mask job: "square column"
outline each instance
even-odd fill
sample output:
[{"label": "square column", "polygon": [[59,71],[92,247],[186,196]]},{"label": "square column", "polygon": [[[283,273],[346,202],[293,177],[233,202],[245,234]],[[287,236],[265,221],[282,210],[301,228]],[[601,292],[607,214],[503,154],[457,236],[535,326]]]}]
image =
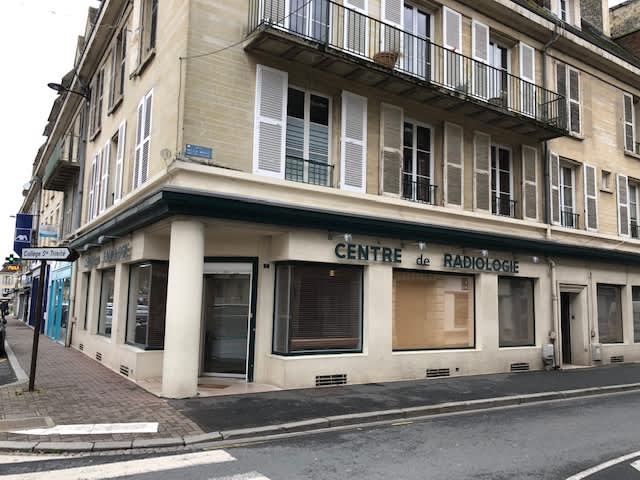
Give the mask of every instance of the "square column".
[{"label": "square column", "polygon": [[183,398],[196,396],[200,361],[204,251],[204,225],[198,221],[188,220],[172,221],[171,228],[166,314],[162,385],[162,395],[171,398]]}]

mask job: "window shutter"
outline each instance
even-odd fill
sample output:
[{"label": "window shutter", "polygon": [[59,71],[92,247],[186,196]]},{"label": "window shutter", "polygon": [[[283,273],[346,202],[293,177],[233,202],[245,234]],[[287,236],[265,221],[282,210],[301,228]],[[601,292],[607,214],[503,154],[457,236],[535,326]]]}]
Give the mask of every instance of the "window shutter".
[{"label": "window shutter", "polygon": [[348,92],[343,90],[342,100],[341,155],[341,188],[361,192],[366,192],[366,143],[367,121],[367,98]]},{"label": "window shutter", "polygon": [[445,204],[452,206],[463,207],[463,130],[460,126],[449,123],[445,123],[445,170],[444,174],[445,178]]},{"label": "window shutter", "polygon": [[404,5],[404,0],[382,0],[381,7],[381,12],[382,20],[387,23],[392,24],[397,27],[403,29]]},{"label": "window shutter", "polygon": [[532,83],[535,81],[535,50],[530,46],[520,41],[520,46],[519,50],[520,54],[520,75],[522,79]]},{"label": "window shutter", "polygon": [[364,13],[367,13],[367,0],[345,0],[345,6],[359,10],[360,10]]},{"label": "window shutter", "polygon": [[619,234],[622,236],[629,236],[630,227],[629,224],[629,204],[628,181],[627,175],[619,174],[617,176],[617,193]]},{"label": "window shutter", "polygon": [[126,121],[123,121],[118,128],[118,141],[116,153],[116,163],[114,185],[114,203],[118,202],[122,198],[123,188],[123,173],[126,131]]},{"label": "window shutter", "polygon": [[107,206],[108,200],[109,180],[110,158],[110,141],[107,141],[102,152],[102,171],[101,182],[99,211],[102,212]]},{"label": "window shutter", "polygon": [[495,91],[495,85],[489,86],[490,79],[495,82],[494,77],[489,75],[489,68],[484,65],[489,63],[489,27],[475,20],[472,21],[472,57],[480,63],[474,63],[473,68],[473,91],[474,95],[484,98],[488,98],[490,89]]},{"label": "window shutter", "polygon": [[280,178],[284,178],[286,124],[288,73],[261,65],[257,65],[256,80],[255,122],[254,127],[254,173]]},{"label": "window shutter", "polygon": [[585,164],[584,169],[585,215],[585,223],[587,230],[598,230],[597,196],[596,167],[586,164]]},{"label": "window shutter", "polygon": [[92,219],[94,215],[95,189],[95,181],[97,161],[97,154],[93,159],[91,163],[90,175],[89,180],[89,193],[87,209],[87,219],[90,220]]},{"label": "window shutter", "polygon": [[140,184],[140,173],[142,150],[142,133],[144,129],[144,96],[137,108],[137,118],[135,142],[135,156],[133,174],[133,189],[137,189]]},{"label": "window shutter", "polygon": [[461,14],[447,7],[443,7],[443,21],[444,43],[444,47],[453,50],[461,54],[462,38],[462,26],[461,28],[462,18]]},{"label": "window shutter", "polygon": [[559,156],[555,153],[551,151],[549,158],[549,173],[550,187],[551,213],[552,224],[560,224],[560,191],[559,186],[560,179]]},{"label": "window shutter", "polygon": [[624,93],[623,96],[624,122],[624,140],[625,150],[631,152],[635,152],[635,124],[633,98],[630,94]]},{"label": "window shutter", "polygon": [[402,190],[403,136],[403,110],[397,106],[382,103],[381,108],[381,177],[382,192],[400,196]]},{"label": "window shutter", "polygon": [[474,183],[475,187],[474,206],[475,210],[491,211],[491,205],[491,137],[485,133],[475,132],[474,135]]},{"label": "window shutter", "polygon": [[565,102],[559,104],[559,109],[558,116],[565,121],[567,121],[567,110],[568,106],[567,89],[567,80],[566,65],[557,61],[556,66],[556,93],[557,93],[565,98]]},{"label": "window shutter", "polygon": [[537,220],[538,217],[537,212],[537,149],[529,146],[523,146],[522,152],[523,190],[523,217],[526,219]]},{"label": "window shutter", "polygon": [[141,169],[140,184],[144,183],[148,179],[149,171],[150,145],[151,138],[152,118],[153,91],[150,91],[145,98],[144,114],[145,115],[142,144]]},{"label": "window shutter", "polygon": [[94,194],[93,209],[92,216],[95,217],[99,212],[100,187],[101,181],[102,156],[102,152],[98,152],[96,155],[96,167],[94,179]]},{"label": "window shutter", "polygon": [[580,81],[579,72],[570,68],[568,70],[569,76],[568,89],[569,93],[568,97],[569,105],[569,124],[571,133],[581,134],[580,101]]}]

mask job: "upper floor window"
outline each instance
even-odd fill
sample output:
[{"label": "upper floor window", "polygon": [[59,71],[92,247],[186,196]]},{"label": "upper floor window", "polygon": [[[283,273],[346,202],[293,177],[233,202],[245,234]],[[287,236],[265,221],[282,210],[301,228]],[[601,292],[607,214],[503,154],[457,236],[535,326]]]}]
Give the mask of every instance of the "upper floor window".
[{"label": "upper floor window", "polygon": [[624,123],[624,150],[631,153],[640,154],[640,143],[638,143],[637,123],[638,111],[638,107],[639,103],[637,98],[624,92],[623,97]]},{"label": "upper floor window", "polygon": [[89,115],[90,115],[89,134],[91,138],[95,136],[101,127],[104,86],[104,67],[101,67],[96,74],[91,85],[91,97]]},{"label": "upper floor window", "polygon": [[141,30],[141,61],[143,61],[156,46],[157,17],[158,5],[158,0],[143,0],[142,4],[141,21],[140,32]]},{"label": "upper floor window", "polygon": [[638,224],[640,217],[640,213],[639,209],[640,205],[640,184],[630,181],[628,182],[629,202],[630,233],[632,238],[640,238],[640,234]]},{"label": "upper floor window", "polygon": [[404,121],[402,184],[403,197],[415,201],[434,204],[435,200],[435,187],[432,183],[433,179],[432,138],[432,131],[429,127],[414,122]]},{"label": "upper floor window", "polygon": [[491,145],[491,183],[492,205],[492,213],[498,215],[515,217],[515,202],[513,199],[513,183],[511,150],[502,146]]},{"label": "upper floor window", "polygon": [[423,78],[431,78],[431,66],[432,48],[428,42],[432,39],[432,32],[433,30],[431,14],[416,6],[409,3],[404,3],[404,31],[408,33],[404,35],[401,61],[403,70]]},{"label": "upper floor window", "polygon": [[122,97],[124,93],[124,89],[126,74],[126,60],[127,38],[126,39],[127,29],[125,25],[119,32],[112,47],[111,56],[110,88],[109,95],[109,109],[113,109]]},{"label": "upper floor window", "polygon": [[562,226],[573,228],[578,228],[578,216],[575,212],[575,208],[576,204],[575,199],[575,169],[573,166],[566,164],[560,164],[560,192],[561,220]]},{"label": "upper floor window", "polygon": [[581,123],[581,99],[580,76],[578,71],[571,67],[559,62],[556,65],[556,92],[566,98],[566,107],[567,125],[570,133],[578,135],[582,134]]}]

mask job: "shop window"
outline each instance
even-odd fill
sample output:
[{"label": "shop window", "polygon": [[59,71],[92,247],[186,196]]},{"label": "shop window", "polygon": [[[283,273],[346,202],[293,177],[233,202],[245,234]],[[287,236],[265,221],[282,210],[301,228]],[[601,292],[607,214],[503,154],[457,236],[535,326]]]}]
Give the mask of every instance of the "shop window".
[{"label": "shop window", "polygon": [[164,345],[165,320],[168,273],[168,264],[164,262],[147,262],[142,264],[132,265],[130,270],[126,342],[147,349],[163,349]]},{"label": "shop window", "polygon": [[448,274],[435,274],[423,272],[394,270],[393,277],[393,350],[471,348],[475,345],[474,312],[474,277]]},{"label": "shop window", "polygon": [[527,278],[505,277],[499,277],[498,282],[499,318],[499,347],[535,346],[533,280]]},{"label": "shop window", "polygon": [[100,303],[97,334],[111,337],[113,314],[114,284],[115,269],[109,269],[102,272],[101,286]]},{"label": "shop window", "polygon": [[276,296],[275,305],[273,351],[279,354],[342,352],[360,352],[362,348],[362,267],[315,264],[278,264],[276,274]]},{"label": "shop window", "polygon": [[634,334],[634,343],[640,343],[640,286],[632,286],[632,300],[633,312]]},{"label": "shop window", "polygon": [[601,343],[623,343],[623,337],[621,299],[621,287],[618,286],[597,284],[597,300],[598,318],[599,338]]}]

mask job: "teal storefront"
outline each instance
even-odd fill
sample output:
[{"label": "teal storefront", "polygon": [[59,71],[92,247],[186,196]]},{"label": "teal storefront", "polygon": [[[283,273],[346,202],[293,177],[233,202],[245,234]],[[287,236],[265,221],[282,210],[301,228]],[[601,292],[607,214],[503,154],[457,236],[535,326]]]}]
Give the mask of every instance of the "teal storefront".
[{"label": "teal storefront", "polygon": [[57,341],[64,343],[68,324],[71,287],[72,264],[67,262],[57,262],[52,265],[50,277],[48,301],[47,310],[46,335]]}]

